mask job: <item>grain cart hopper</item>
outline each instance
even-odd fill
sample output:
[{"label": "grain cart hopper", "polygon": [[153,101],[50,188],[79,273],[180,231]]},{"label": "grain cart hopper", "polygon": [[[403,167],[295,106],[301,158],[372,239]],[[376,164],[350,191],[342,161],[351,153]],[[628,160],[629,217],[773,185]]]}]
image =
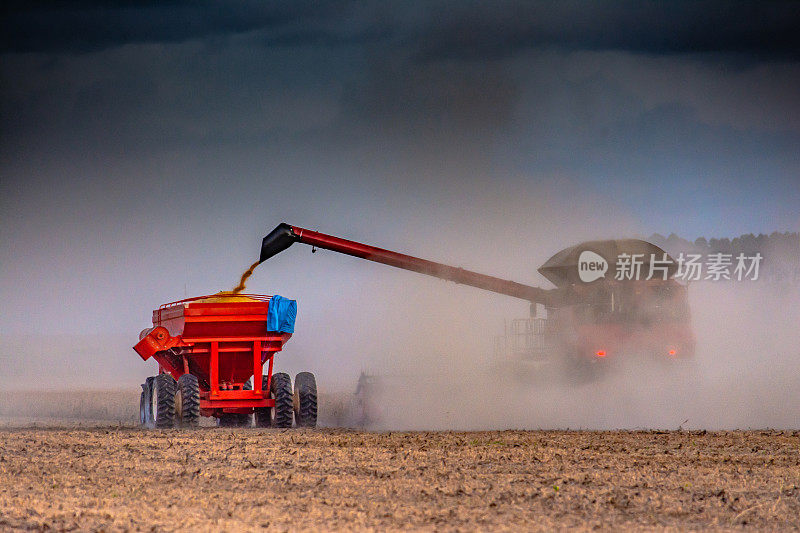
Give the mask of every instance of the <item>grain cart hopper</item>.
[{"label": "grain cart hopper", "polygon": [[[624,352],[644,352],[659,358],[692,357],[694,350],[694,338],[689,317],[687,288],[673,279],[677,265],[663,250],[647,242],[635,239],[586,242],[566,249],[555,255],[538,270],[557,287],[551,289],[534,287],[414,257],[282,223],[263,239],[260,260],[264,261],[298,242],[423,274],[530,301],[531,317],[519,321],[515,339],[527,357],[555,357],[568,363],[565,368],[570,371],[612,360]],[[650,279],[627,277],[617,280],[615,274],[626,256],[636,256],[640,271],[648,274],[652,265],[660,275]],[[547,318],[536,318],[536,304],[544,306]],[[583,266],[589,271],[580,273]]]},{"label": "grain cart hopper", "polygon": [[315,379],[312,373],[302,372],[296,376],[293,389],[290,375],[283,373],[273,373],[273,358],[293,334],[297,303],[279,296],[247,295],[227,295],[223,294],[190,298],[165,304],[153,311],[153,327],[142,331],[134,349],[145,361],[152,357],[158,363],[159,375],[148,378],[142,386],[140,402],[140,423],[146,427],[196,426],[200,416],[216,417],[221,426],[249,426],[252,413],[257,427],[291,427],[293,418],[298,426],[316,426],[317,396]]}]

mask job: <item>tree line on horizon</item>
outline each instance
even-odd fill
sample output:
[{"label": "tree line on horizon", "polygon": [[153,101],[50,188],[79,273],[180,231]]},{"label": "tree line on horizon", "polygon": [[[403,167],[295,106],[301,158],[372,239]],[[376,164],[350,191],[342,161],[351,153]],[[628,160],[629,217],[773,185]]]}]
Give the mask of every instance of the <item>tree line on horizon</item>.
[{"label": "tree line on horizon", "polygon": [[658,233],[653,233],[647,240],[663,249],[674,258],[680,253],[705,255],[718,253],[731,254],[734,258],[741,254],[750,257],[760,252],[762,259],[761,270],[765,278],[791,281],[800,284],[800,232],[774,232],[768,234],[760,233],[756,235],[751,233],[732,238],[710,238],[700,237],[693,241],[689,241],[672,232],[666,237]]}]

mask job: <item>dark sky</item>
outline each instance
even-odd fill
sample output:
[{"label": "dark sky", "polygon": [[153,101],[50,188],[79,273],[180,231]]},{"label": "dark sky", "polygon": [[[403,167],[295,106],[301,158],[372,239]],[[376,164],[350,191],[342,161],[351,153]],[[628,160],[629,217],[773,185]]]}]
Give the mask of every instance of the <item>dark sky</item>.
[{"label": "dark sky", "polygon": [[[689,239],[800,229],[800,2],[621,1],[617,2],[118,2],[5,2],[0,25],[0,263],[2,267],[0,333],[135,333],[147,325],[150,309],[166,300],[228,288],[257,255],[261,237],[281,220],[533,283],[544,283],[534,271],[537,264],[577,239],[676,232]],[[295,251],[254,276],[252,290],[298,297],[320,319],[323,309],[401,276],[345,258],[312,259]]]}]

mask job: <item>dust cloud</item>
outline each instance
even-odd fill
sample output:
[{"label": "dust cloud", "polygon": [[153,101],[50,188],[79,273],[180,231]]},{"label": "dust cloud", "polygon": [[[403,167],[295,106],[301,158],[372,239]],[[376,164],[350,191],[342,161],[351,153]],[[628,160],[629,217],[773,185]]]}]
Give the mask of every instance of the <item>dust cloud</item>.
[{"label": "dust cloud", "polygon": [[[556,358],[533,367],[494,354],[493,338],[503,332],[503,320],[528,317],[528,303],[412,274],[387,274],[384,282],[362,285],[363,294],[371,294],[372,316],[360,323],[349,357],[362,360],[361,371],[370,378],[371,391],[367,417],[363,406],[351,397],[357,388],[354,372],[348,388],[341,388],[351,414],[350,424],[360,421],[373,430],[399,430],[558,429],[673,429],[800,428],[800,284],[783,280],[703,281],[689,283],[689,301],[697,343],[695,356],[686,360],[661,360],[636,354],[624,354],[610,362],[597,380],[583,381],[564,371]],[[463,231],[460,239],[453,238],[446,252],[432,250],[422,257],[449,262],[470,269],[548,288],[552,287],[534,271],[547,257],[565,247],[593,238],[636,237],[635,221],[621,219],[598,232],[565,220],[559,225],[559,209],[539,203],[529,225],[516,225],[530,230],[506,234],[497,250],[473,246],[485,236]],[[394,308],[377,303],[378,299],[395,303]]]},{"label": "dust cloud", "polygon": [[693,284],[689,290],[698,349],[693,359],[683,361],[622,358],[614,362],[596,382],[582,383],[564,375],[553,361],[532,368],[497,359],[482,351],[458,351],[459,364],[409,376],[399,373],[379,378],[372,416],[373,429],[490,429],[509,428],[632,429],[655,428],[666,429],[797,428],[800,424],[800,333],[799,288],[765,284],[713,283]]}]

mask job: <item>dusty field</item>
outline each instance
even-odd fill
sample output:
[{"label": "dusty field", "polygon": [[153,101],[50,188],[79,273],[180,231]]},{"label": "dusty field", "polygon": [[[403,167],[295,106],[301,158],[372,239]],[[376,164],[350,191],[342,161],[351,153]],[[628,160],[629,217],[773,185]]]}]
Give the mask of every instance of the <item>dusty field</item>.
[{"label": "dusty field", "polygon": [[768,530],[800,528],[800,432],[566,432],[368,433],[340,430],[295,430],[215,429],[150,431],[108,427],[80,429],[2,429],[0,438],[0,529],[67,530],[77,529],[130,530],[212,529],[234,531],[267,528],[278,530],[341,529],[488,529],[619,528],[690,529],[755,527]]}]

